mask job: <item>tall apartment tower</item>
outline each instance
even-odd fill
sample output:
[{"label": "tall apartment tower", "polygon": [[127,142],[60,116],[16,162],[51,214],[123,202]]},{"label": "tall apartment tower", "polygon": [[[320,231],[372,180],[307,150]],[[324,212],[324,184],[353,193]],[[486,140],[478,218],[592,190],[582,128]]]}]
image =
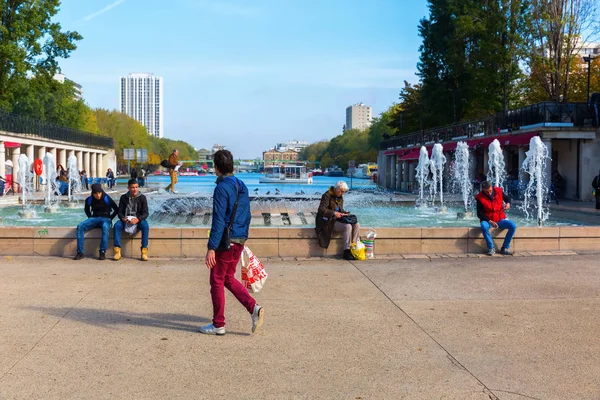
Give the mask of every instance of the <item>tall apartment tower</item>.
[{"label": "tall apartment tower", "polygon": [[345,129],[348,130],[352,129],[363,130],[367,129],[371,125],[372,117],[372,106],[367,106],[362,103],[357,104],[353,105],[346,108],[346,122]]},{"label": "tall apartment tower", "polygon": [[162,77],[157,77],[149,73],[132,73],[125,77],[121,77],[120,94],[120,111],[138,121],[146,127],[149,134],[160,138],[164,137],[163,124],[163,82]]}]

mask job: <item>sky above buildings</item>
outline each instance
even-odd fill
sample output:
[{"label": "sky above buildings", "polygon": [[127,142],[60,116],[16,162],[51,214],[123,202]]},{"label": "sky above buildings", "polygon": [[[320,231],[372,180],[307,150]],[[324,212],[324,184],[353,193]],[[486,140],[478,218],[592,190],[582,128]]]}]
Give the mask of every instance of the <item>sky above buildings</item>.
[{"label": "sky above buildings", "polygon": [[215,142],[227,146],[237,158],[261,157],[263,151],[280,142],[294,139],[312,142],[331,138],[341,133],[347,106],[360,102],[373,106],[374,117],[397,101],[404,79],[414,83],[420,42],[417,25],[427,13],[426,0],[168,0],[63,0],[57,19],[66,30],[77,30],[84,38],[70,58],[60,63],[63,73],[83,86],[85,100],[91,106],[117,110],[119,99],[119,77],[132,72],[150,72],[164,78],[164,119],[165,137],[184,140],[199,148],[210,148]]}]

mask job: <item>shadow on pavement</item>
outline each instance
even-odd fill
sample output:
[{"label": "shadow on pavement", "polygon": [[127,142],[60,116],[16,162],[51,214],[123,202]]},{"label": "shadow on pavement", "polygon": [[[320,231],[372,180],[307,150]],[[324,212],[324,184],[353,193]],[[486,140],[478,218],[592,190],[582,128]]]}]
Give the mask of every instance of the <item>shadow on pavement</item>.
[{"label": "shadow on pavement", "polygon": [[[39,307],[28,307],[25,309],[37,311],[45,315],[51,315],[60,319],[65,318],[78,322],[102,327],[108,329],[116,329],[121,325],[127,325],[159,328],[173,330],[178,330],[199,333],[200,326],[212,322],[208,318],[184,314],[162,313],[136,313],[113,310],[86,308],[67,308]],[[249,333],[227,331],[227,335],[234,335],[249,336]]]}]

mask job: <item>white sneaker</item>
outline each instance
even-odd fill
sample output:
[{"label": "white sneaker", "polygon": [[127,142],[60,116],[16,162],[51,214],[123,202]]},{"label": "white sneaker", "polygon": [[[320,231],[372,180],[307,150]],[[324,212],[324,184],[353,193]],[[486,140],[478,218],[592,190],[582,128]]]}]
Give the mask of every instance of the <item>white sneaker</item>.
[{"label": "white sneaker", "polygon": [[253,333],[262,326],[264,319],[264,308],[258,305],[255,305],[252,315],[252,333]]},{"label": "white sneaker", "polygon": [[214,327],[213,323],[208,325],[200,327],[200,333],[211,335],[225,335],[226,332],[225,327],[218,327],[220,328]]}]

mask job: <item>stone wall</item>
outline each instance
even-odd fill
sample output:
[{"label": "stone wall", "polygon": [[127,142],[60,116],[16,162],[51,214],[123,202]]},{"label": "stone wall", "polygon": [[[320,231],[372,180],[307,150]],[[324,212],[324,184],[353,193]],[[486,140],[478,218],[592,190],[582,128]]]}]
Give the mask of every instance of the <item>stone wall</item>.
[{"label": "stone wall", "polygon": [[[375,243],[375,255],[462,253],[481,253],[485,251],[485,244],[479,228],[378,228]],[[334,237],[328,250],[318,246],[314,228],[251,228],[247,245],[260,257],[331,257],[341,253],[342,241],[340,237]],[[76,230],[72,228],[32,227],[0,227],[0,255],[5,256],[27,255],[73,257],[76,251]],[[517,229],[512,248],[515,252],[564,251],[600,251],[600,227],[522,227]],[[149,256],[154,257],[187,258],[203,257],[206,252],[207,228],[151,228],[150,233]],[[133,240],[124,233],[122,243],[122,250],[124,257],[139,257],[140,233]],[[86,256],[97,257],[100,231],[96,229],[86,233],[85,250]],[[501,248],[504,232],[494,232],[496,245]],[[112,257],[112,236],[106,256]]]}]

